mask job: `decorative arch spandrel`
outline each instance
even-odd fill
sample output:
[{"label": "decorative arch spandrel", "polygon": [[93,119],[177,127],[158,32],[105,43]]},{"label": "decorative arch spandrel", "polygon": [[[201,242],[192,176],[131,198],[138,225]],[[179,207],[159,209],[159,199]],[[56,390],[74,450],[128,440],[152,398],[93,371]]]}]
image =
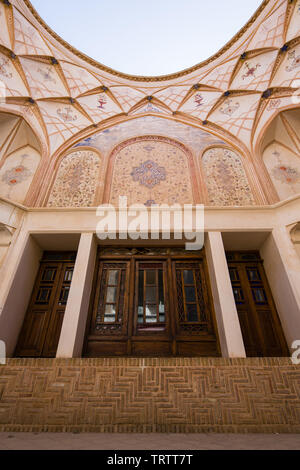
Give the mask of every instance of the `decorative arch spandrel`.
[{"label": "decorative arch spandrel", "polygon": [[283,200],[300,194],[300,156],[278,142],[274,141],[268,146],[266,148],[263,153],[263,161],[267,169],[272,181],[281,200]]},{"label": "decorative arch spandrel", "polygon": [[201,163],[208,195],[208,205],[215,206],[252,206],[256,204],[252,189],[242,161],[242,156],[234,150],[225,147],[217,146],[205,150],[201,158]]},{"label": "decorative arch spandrel", "polygon": [[104,203],[119,204],[119,197],[126,196],[128,205],[137,204],[142,204],[146,206],[165,204],[171,205],[176,204],[193,204],[199,202],[199,194],[195,167],[192,152],[184,145],[172,139],[161,136],[140,136],[128,140],[118,145],[113,151],[110,157],[106,181],[106,188],[104,196]]},{"label": "decorative arch spandrel", "polygon": [[39,152],[29,145],[25,145],[25,146],[16,150],[6,157],[0,170],[0,196],[11,200],[18,203],[23,203],[25,200],[35,174],[40,163],[41,157]]},{"label": "decorative arch spandrel", "polygon": [[77,150],[73,149],[61,159],[48,197],[47,207],[92,207],[96,205],[99,199],[99,193],[103,184],[101,180],[102,159],[99,153],[95,149],[81,148]]}]

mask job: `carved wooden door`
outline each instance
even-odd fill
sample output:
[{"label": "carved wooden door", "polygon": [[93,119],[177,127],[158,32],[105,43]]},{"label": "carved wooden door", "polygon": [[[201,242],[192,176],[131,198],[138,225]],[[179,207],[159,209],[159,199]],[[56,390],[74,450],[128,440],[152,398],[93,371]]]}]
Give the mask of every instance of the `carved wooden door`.
[{"label": "carved wooden door", "polygon": [[[52,258],[50,261],[41,261],[39,272],[37,277],[21,333],[19,339],[15,354],[16,357],[55,357],[59,340],[63,319],[71,285],[74,267],[73,254],[61,254],[50,253],[43,258]],[[67,258],[71,258],[71,261],[54,261],[58,258]]]},{"label": "carved wooden door", "polygon": [[204,253],[196,257],[181,249],[105,249],[99,252],[99,256],[89,323],[88,323],[85,347],[85,355],[89,357],[106,356],[172,356],[216,356],[220,354],[216,332],[212,302],[206,269]]},{"label": "carved wooden door", "polygon": [[259,253],[235,252],[228,252],[227,256],[230,275],[246,351],[247,356],[252,357],[275,357],[288,356],[288,350],[281,325],[267,280],[264,269]]}]

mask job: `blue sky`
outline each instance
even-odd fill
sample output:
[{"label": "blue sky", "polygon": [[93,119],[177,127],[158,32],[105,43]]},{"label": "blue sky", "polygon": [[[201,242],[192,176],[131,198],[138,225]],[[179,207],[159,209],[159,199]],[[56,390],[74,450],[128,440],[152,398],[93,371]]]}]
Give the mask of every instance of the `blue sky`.
[{"label": "blue sky", "polygon": [[261,0],[108,0],[31,0],[33,5],[48,25],[73,46],[98,61],[121,72],[137,75],[161,75],[176,72],[196,64],[209,57],[219,50],[246,23],[261,4]]}]

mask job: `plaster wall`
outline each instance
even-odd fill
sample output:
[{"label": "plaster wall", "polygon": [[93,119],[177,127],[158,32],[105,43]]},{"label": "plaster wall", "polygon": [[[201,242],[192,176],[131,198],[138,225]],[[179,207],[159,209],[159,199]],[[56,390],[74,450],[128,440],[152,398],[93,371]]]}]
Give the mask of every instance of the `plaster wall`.
[{"label": "plaster wall", "polygon": [[42,254],[42,250],[32,237],[27,234],[25,237],[20,237],[20,246],[16,250],[16,256],[10,261],[15,268],[11,274],[11,282],[8,294],[3,304],[1,304],[0,317],[0,339],[5,341],[8,358],[12,356],[20,333],[30,298],[35,279],[39,268],[39,264]]},{"label": "plaster wall", "polygon": [[263,245],[260,251],[261,255],[264,260],[264,265],[268,279],[273,295],[288,345],[291,349],[292,342],[300,339],[300,263],[295,249],[291,241],[287,231],[284,227],[276,227],[269,236]]}]

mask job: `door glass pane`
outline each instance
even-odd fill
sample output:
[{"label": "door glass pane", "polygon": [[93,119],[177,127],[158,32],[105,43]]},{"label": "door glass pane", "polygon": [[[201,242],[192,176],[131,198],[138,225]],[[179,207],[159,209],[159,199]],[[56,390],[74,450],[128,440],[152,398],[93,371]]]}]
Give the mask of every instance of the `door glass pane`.
[{"label": "door glass pane", "polygon": [[42,304],[44,303],[46,304],[49,302],[52,290],[51,288],[40,288],[37,295],[36,302],[34,303],[38,304]]},{"label": "door glass pane", "polygon": [[247,273],[249,281],[252,282],[257,282],[261,281],[261,278],[259,272],[256,268],[252,268],[254,269],[247,269]]},{"label": "door glass pane", "polygon": [[138,323],[144,323],[144,310],[143,306],[138,306]]},{"label": "door glass pane", "polygon": [[146,302],[149,303],[156,303],[156,287],[148,287],[147,285],[146,290]]},{"label": "door glass pane", "polygon": [[186,302],[196,302],[196,295],[195,288],[193,287],[185,287],[185,290]]},{"label": "door glass pane", "polygon": [[146,273],[146,284],[149,285],[155,285],[156,283],[156,271],[152,270],[154,271],[147,270]]},{"label": "door glass pane", "polygon": [[161,270],[160,269],[158,274],[159,286],[159,321],[161,322],[165,322],[165,305],[164,292],[163,275],[163,271]]},{"label": "door glass pane", "polygon": [[54,281],[56,275],[56,271],[58,271],[54,268],[52,269],[50,268],[46,268],[43,274],[42,280],[45,281]]},{"label": "door glass pane", "polygon": [[105,309],[104,320],[105,323],[111,322],[115,322],[116,314],[116,306],[114,305],[106,305]]},{"label": "door glass pane", "polygon": [[138,293],[138,316],[143,315],[144,307],[144,271],[139,271]]},{"label": "door glass pane", "polygon": [[157,321],[157,309],[156,305],[146,305],[146,323],[156,323]]},{"label": "door glass pane", "polygon": [[256,288],[258,289],[252,289],[252,291],[255,302],[260,303],[267,303],[267,298],[264,289],[260,288]]},{"label": "door glass pane", "polygon": [[191,322],[196,322],[198,321],[198,317],[197,306],[196,304],[187,304],[187,313],[188,321]]},{"label": "door glass pane", "polygon": [[183,273],[184,283],[187,284],[194,284],[194,278],[193,271],[191,270],[184,270]]},{"label": "door glass pane", "polygon": [[230,268],[232,269],[229,269],[230,277],[232,282],[237,281],[239,281],[239,275],[237,270],[233,268],[234,269]]},{"label": "door glass pane", "polygon": [[73,273],[73,269],[67,269],[65,272],[64,281],[66,282],[70,282],[72,281]]},{"label": "door glass pane", "polygon": [[159,307],[159,322],[165,322],[165,316],[164,305],[160,304]]},{"label": "door glass pane", "polygon": [[149,266],[141,263],[139,268],[138,281],[138,291],[137,314],[137,320],[138,324],[147,323],[165,323],[166,319],[164,288],[164,275],[161,263],[154,263]]},{"label": "door glass pane", "polygon": [[240,303],[244,301],[244,297],[243,292],[241,288],[234,288],[233,291],[235,299],[236,302]]},{"label": "door glass pane", "polygon": [[70,288],[69,286],[65,286],[67,287],[63,287],[61,291],[59,301],[59,305],[61,305],[66,304],[68,299]]},{"label": "door glass pane", "polygon": [[116,286],[118,283],[119,275],[119,271],[117,270],[109,270],[108,273],[108,285],[112,286]]},{"label": "door glass pane", "polygon": [[116,302],[117,294],[117,287],[108,287],[107,290],[107,295],[106,302],[108,303],[112,303]]}]

